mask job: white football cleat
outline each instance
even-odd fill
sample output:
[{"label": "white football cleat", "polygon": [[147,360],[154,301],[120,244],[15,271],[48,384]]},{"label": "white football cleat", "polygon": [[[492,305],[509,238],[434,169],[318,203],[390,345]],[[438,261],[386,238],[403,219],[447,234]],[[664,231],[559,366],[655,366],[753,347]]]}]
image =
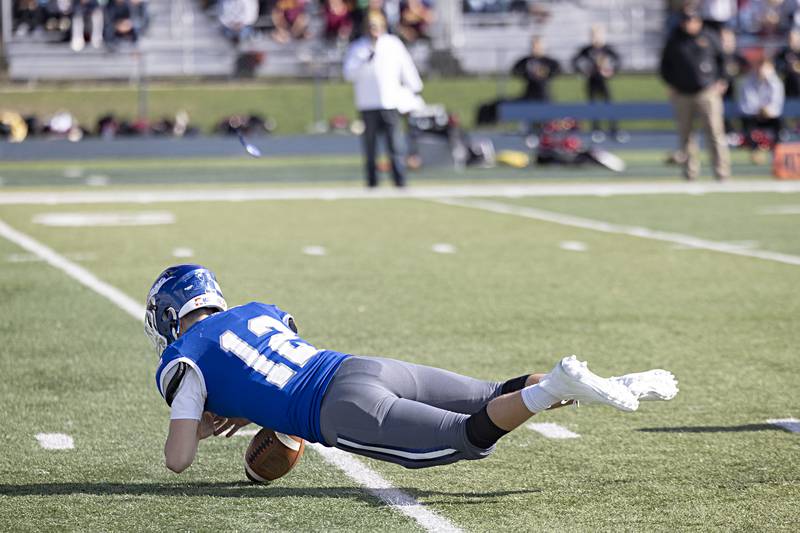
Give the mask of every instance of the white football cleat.
[{"label": "white football cleat", "polygon": [[578,361],[575,355],[564,358],[556,364],[552,371],[544,376],[538,384],[544,390],[562,400],[575,400],[579,402],[594,403],[603,403],[623,411],[632,412],[638,408],[638,399],[624,384],[597,376],[588,369],[586,363]]},{"label": "white football cleat", "polygon": [[654,369],[649,371],[627,374],[622,376],[609,378],[609,380],[622,384],[626,387],[641,401],[653,401],[657,400],[668,401],[675,397],[679,391],[678,386],[678,382],[674,375],[668,371],[660,369]]}]

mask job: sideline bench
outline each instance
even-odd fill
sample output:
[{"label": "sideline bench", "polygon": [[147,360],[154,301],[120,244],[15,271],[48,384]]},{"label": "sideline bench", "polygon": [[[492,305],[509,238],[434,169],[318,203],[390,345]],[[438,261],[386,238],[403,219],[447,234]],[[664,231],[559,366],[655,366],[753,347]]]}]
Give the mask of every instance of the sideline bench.
[{"label": "sideline bench", "polygon": [[[674,113],[672,105],[668,102],[645,102],[585,103],[539,103],[515,100],[502,102],[498,106],[498,120],[507,122],[512,121],[528,122],[537,121],[546,121],[567,118],[579,120],[674,120]],[[787,99],[784,106],[783,117],[800,117],[800,99]],[[730,118],[735,118],[743,116],[736,102],[726,102],[725,107],[725,117]]]}]

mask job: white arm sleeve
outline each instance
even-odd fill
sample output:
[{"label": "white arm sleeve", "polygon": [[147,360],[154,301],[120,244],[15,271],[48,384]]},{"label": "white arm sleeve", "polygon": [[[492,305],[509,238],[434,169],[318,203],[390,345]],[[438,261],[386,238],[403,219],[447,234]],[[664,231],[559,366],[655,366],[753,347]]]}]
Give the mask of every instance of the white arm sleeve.
[{"label": "white arm sleeve", "polygon": [[423,87],[423,83],[420,77],[419,73],[409,52],[399,39],[397,41],[397,52],[401,65],[401,84],[414,93],[418,93],[422,91]]},{"label": "white arm sleeve", "polygon": [[186,419],[201,420],[206,400],[200,376],[192,367],[187,368],[184,376],[172,402],[170,419]]}]

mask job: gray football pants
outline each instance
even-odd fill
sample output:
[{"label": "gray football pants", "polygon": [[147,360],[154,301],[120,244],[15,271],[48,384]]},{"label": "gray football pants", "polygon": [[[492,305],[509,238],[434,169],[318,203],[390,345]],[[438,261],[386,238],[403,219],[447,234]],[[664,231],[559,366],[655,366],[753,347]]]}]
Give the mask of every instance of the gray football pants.
[{"label": "gray football pants", "polygon": [[322,435],[327,444],[351,452],[398,464],[408,468],[421,468],[447,464],[465,459],[480,459],[490,454],[494,447],[486,449],[476,447],[468,441],[466,430],[466,422],[470,415],[480,410],[489,401],[500,394],[502,383],[483,381],[439,369],[389,359],[354,356],[345,360],[337,371],[329,386],[322,403],[320,417]]}]

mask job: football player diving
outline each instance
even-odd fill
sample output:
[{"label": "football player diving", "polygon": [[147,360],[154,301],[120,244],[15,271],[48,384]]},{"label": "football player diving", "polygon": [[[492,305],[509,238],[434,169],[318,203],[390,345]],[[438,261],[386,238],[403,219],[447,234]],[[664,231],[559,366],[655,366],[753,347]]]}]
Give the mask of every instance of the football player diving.
[{"label": "football player diving", "polygon": [[160,356],[155,385],[172,410],[165,450],[166,467],[177,473],[189,468],[196,455],[199,441],[212,435],[231,434],[250,422],[276,431],[411,468],[422,468],[487,457],[494,450],[496,441],[540,411],[570,403],[603,404],[629,413],[637,409],[640,400],[669,400],[678,393],[677,382],[670,372],[659,369],[604,379],[596,375],[574,356],[562,358],[549,373],[527,374],[501,382],[479,380],[440,369],[385,358],[358,356],[317,348],[300,338],[293,317],[274,305],[254,302],[229,309],[213,272],[199,265],[187,264],[168,267],[150,288],[146,304],[145,330]]}]

